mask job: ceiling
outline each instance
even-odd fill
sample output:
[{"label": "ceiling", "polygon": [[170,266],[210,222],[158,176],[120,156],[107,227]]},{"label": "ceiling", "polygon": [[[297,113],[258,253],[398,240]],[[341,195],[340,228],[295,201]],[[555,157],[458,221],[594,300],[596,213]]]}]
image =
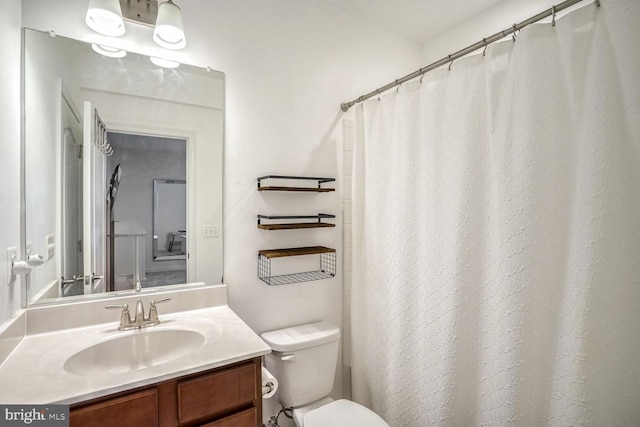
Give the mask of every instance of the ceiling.
[{"label": "ceiling", "polygon": [[383,28],[422,44],[449,28],[466,20],[498,3],[503,0],[365,0],[320,0],[337,8],[356,15]]}]

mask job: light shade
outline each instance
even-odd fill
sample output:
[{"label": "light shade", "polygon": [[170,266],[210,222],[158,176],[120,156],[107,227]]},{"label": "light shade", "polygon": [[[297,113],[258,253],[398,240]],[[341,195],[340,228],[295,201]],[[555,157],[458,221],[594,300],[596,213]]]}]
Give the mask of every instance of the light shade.
[{"label": "light shade", "polygon": [[183,49],[186,45],[186,40],[184,32],[181,11],[179,7],[170,0],[160,4],[158,10],[158,14],[155,27],[153,34],[153,40],[160,46],[171,49]]},{"label": "light shade", "polygon": [[93,30],[101,34],[109,36],[122,36],[125,32],[125,28],[119,0],[90,0],[85,22]]},{"label": "light shade", "polygon": [[156,57],[149,57],[150,61],[154,64],[161,67],[166,68],[176,68],[180,66],[180,63],[178,62],[165,59]]},{"label": "light shade", "polygon": [[115,58],[120,58],[125,57],[127,53],[125,50],[97,44],[91,44],[92,49],[96,52],[104,56]]}]

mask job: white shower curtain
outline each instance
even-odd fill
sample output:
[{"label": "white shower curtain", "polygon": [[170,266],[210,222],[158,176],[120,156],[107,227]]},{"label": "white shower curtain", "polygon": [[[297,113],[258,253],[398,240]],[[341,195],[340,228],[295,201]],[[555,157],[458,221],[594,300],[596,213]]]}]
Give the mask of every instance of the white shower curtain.
[{"label": "white shower curtain", "polygon": [[599,10],[592,3],[559,19],[555,30],[550,24],[535,24],[521,31],[515,43],[508,41],[488,47],[485,57],[478,55],[454,62],[450,71],[445,67],[359,108],[361,123],[355,154],[353,195],[352,398],[376,411],[392,426],[559,425],[640,426],[640,2],[636,0],[603,0]]}]

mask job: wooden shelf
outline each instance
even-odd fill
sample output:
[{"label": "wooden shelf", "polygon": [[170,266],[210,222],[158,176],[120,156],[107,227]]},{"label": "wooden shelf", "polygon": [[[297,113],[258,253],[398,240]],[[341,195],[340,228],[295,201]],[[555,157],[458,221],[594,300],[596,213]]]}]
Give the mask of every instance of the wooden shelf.
[{"label": "wooden shelf", "polygon": [[[258,277],[270,286],[288,284],[319,280],[335,277],[336,273],[336,250],[334,249],[321,246],[316,246],[312,247],[307,247],[264,250],[259,251],[258,260]],[[320,254],[320,267],[318,270],[273,276],[271,274],[271,261],[275,258],[279,258]]]},{"label": "wooden shelf", "polygon": [[312,246],[314,247],[309,247],[289,248],[283,249],[261,250],[257,253],[262,256],[269,258],[289,257],[293,256],[310,255],[328,253],[334,253],[337,251],[331,248],[320,246]]},{"label": "wooden shelf", "polygon": [[[324,183],[334,182],[336,178],[322,177],[285,176],[281,175],[269,175],[257,178],[257,185],[258,191],[278,191],[301,192],[330,192],[335,191],[335,188],[325,188],[320,186]],[[304,187],[295,185],[289,186],[262,186],[261,184],[263,180],[273,180],[271,179],[297,181],[317,181],[317,187]]]},{"label": "wooden shelf", "polygon": [[[336,215],[324,214],[321,213],[316,215],[279,216],[275,216],[257,215],[257,227],[264,230],[279,230],[294,229],[317,228],[335,227],[335,224],[322,222],[322,219],[334,219]],[[285,223],[275,223],[265,224],[261,222],[263,219],[272,220],[300,219],[307,220],[314,219],[318,222],[307,222]]]},{"label": "wooden shelf", "polygon": [[324,188],[302,187],[295,187],[273,186],[267,186],[265,187],[258,187],[258,191],[277,191],[300,192],[319,192],[319,193],[336,191],[334,188]]},{"label": "wooden shelf", "polygon": [[320,222],[314,223],[298,223],[276,224],[258,224],[258,228],[265,230],[278,230],[295,229],[316,228],[335,227],[335,224],[326,223]]}]

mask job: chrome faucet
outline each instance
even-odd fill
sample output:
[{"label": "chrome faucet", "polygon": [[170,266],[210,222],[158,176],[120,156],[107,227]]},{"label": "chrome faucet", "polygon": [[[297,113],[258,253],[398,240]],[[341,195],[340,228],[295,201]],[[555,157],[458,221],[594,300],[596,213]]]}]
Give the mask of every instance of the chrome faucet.
[{"label": "chrome faucet", "polygon": [[140,328],[144,326],[148,319],[145,319],[144,311],[144,307],[143,303],[141,299],[138,299],[136,305],[135,317],[133,320],[133,327],[136,328]]},{"label": "chrome faucet", "polygon": [[153,299],[150,303],[149,313],[148,317],[145,317],[144,310],[144,305],[141,299],[137,299],[136,306],[135,317],[131,320],[128,304],[117,305],[109,305],[105,306],[105,309],[122,309],[118,330],[124,330],[140,328],[157,325],[157,324],[161,323],[159,319],[156,304],[166,302],[171,300],[171,298],[166,298],[155,301]]}]

